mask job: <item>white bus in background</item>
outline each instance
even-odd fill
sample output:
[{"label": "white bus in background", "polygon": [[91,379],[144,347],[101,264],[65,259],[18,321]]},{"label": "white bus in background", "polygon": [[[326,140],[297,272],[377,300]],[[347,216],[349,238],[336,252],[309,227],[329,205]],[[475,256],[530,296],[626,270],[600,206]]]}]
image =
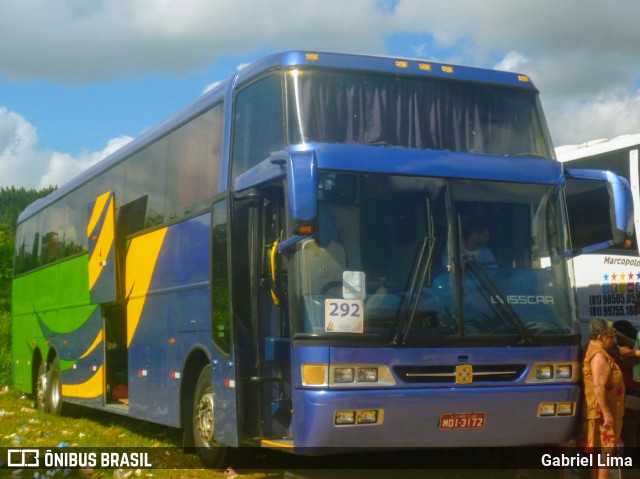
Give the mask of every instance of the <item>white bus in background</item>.
[{"label": "white bus in background", "polygon": [[[579,168],[611,171],[628,180],[632,191],[634,210],[634,232],[625,243],[625,247],[609,247],[578,255],[574,259],[574,268],[577,291],[581,330],[584,338],[588,337],[588,323],[592,318],[603,317],[613,321],[624,319],[629,321],[640,329],[640,257],[638,249],[640,229],[640,195],[639,164],[640,134],[626,135],[611,139],[600,139],[577,145],[567,145],[556,148],[556,154],[559,161],[563,162],[565,169]],[[591,236],[597,233],[600,225],[597,219],[597,194],[593,190],[575,194],[573,201],[581,203],[592,203],[594,210],[584,209],[594,215],[593,231],[585,233]],[[579,248],[581,241],[578,234],[572,233],[573,248]]]}]

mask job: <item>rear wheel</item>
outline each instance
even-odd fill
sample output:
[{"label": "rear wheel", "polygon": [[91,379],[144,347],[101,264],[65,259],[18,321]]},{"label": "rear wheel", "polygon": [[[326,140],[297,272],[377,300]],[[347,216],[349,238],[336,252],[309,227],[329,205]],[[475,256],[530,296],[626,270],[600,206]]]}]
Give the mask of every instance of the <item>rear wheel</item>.
[{"label": "rear wheel", "polygon": [[212,385],[212,369],[210,365],[206,365],[202,370],[199,376],[195,389],[192,413],[192,426],[195,446],[198,455],[202,463],[207,467],[218,469],[223,468],[229,452],[229,447],[218,444],[214,439],[214,393]]},{"label": "rear wheel", "polygon": [[49,365],[46,361],[41,361],[38,371],[36,381],[36,399],[35,403],[37,408],[55,415],[60,415],[62,408],[61,381],[60,363],[58,357],[55,357]]},{"label": "rear wheel", "polygon": [[48,410],[51,414],[60,415],[62,410],[61,378],[60,364],[57,356],[53,360],[48,372],[49,377],[48,380],[48,388],[46,396],[46,401],[48,405]]},{"label": "rear wheel", "polygon": [[39,367],[36,380],[35,401],[35,407],[42,410],[47,411],[46,395],[48,384],[48,377],[47,364],[45,361],[41,361]]}]

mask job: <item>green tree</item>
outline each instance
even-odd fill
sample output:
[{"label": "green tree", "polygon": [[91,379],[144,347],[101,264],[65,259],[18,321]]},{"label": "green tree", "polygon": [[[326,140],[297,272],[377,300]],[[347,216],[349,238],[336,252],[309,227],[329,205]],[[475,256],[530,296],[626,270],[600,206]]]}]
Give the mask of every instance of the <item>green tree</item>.
[{"label": "green tree", "polygon": [[13,262],[14,240],[7,230],[6,225],[0,225],[0,311],[7,311],[10,309],[11,291],[11,285],[13,273]]}]

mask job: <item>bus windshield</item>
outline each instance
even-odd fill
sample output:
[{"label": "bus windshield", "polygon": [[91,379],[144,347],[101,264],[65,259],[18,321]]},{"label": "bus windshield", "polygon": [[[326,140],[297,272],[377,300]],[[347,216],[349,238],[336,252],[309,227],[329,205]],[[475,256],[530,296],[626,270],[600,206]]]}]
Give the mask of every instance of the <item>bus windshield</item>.
[{"label": "bus windshield", "polygon": [[360,144],[503,155],[528,155],[555,158],[536,91],[457,81],[362,73],[296,69],[286,75],[289,111],[290,143],[318,142]]},{"label": "bus windshield", "polygon": [[573,298],[570,294],[572,281],[561,254],[568,249],[557,187],[543,185],[324,172],[319,175],[319,217],[316,235],[299,242],[292,258],[292,295],[296,332],[305,335],[335,336],[341,333],[370,339],[372,335],[403,342],[440,338],[504,336],[520,341],[554,335],[576,334]]}]

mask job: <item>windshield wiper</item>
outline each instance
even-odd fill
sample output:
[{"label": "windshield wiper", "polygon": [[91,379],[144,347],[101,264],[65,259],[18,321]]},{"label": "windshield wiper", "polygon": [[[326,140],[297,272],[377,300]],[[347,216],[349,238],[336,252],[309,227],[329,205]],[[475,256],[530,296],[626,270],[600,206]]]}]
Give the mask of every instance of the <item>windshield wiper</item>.
[{"label": "windshield wiper", "polygon": [[[433,252],[436,242],[436,238],[434,232],[434,225],[433,214],[429,198],[426,198],[426,204],[427,226],[427,233],[423,240],[418,260],[414,268],[409,294],[404,302],[404,306],[401,310],[400,319],[396,333],[392,341],[392,345],[405,344],[407,340],[413,322],[417,313],[425,284],[429,285],[431,281],[431,273],[433,262]],[[418,286],[418,277],[420,277]]]},{"label": "windshield wiper", "polygon": [[480,262],[472,255],[463,255],[463,262],[478,279],[482,288],[482,293],[483,297],[490,307],[494,308],[500,311],[503,317],[507,319],[517,330],[522,339],[521,344],[532,344],[532,336],[519,316],[508,303],[502,292],[488,274]]}]

